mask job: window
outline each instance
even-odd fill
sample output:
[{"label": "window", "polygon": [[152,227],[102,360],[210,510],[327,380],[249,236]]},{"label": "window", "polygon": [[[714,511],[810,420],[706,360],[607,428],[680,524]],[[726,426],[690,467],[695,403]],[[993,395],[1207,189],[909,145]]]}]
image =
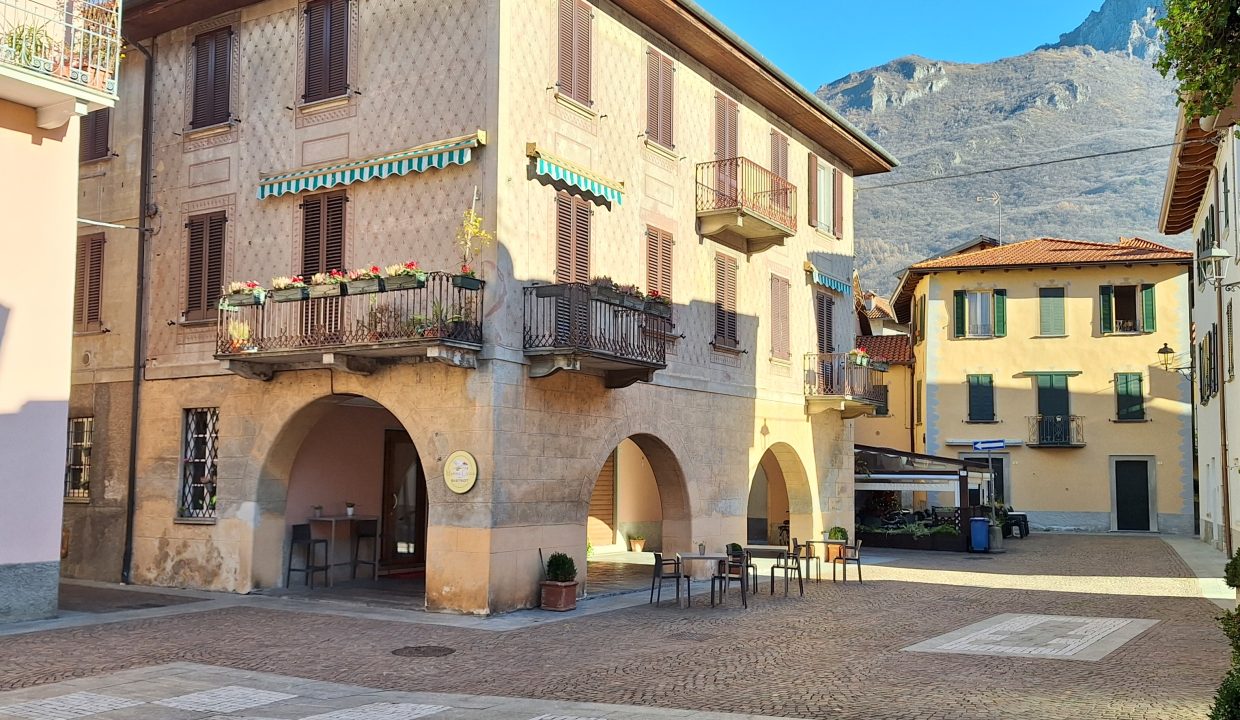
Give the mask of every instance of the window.
[{"label": "window", "polygon": [[202,321],[211,317],[222,290],[226,216],[224,211],[190,217],[188,223],[186,303],[183,318],[187,321]]},{"label": "window", "polygon": [[1230,228],[1230,209],[1231,205],[1230,196],[1229,173],[1228,168],[1225,164],[1221,174],[1222,196],[1221,209],[1222,207],[1222,228]]},{"label": "window", "polygon": [[556,195],[556,280],[560,283],[590,283],[590,247],[592,210],[589,202],[577,196],[562,192]]},{"label": "window", "polygon": [[343,270],[344,262],[345,227],[345,211],[348,199],[344,191],[306,196],[301,205],[303,217],[302,276],[308,279],[315,274],[336,269]]},{"label": "window", "polygon": [[963,337],[1002,337],[1006,335],[1006,289],[968,291],[962,290],[954,291],[954,336],[958,338]]},{"label": "window", "polygon": [[101,329],[101,306],[103,261],[105,238],[102,233],[90,236],[78,238],[77,251],[74,302],[74,332],[93,332]]},{"label": "window", "polygon": [[914,415],[915,425],[922,425],[922,401],[923,381],[917,380],[915,384],[914,405]]},{"label": "window", "polygon": [[191,128],[197,129],[228,122],[231,118],[229,103],[230,87],[232,29],[227,27],[196,36],[193,45],[194,66],[193,87],[193,103]]},{"label": "window", "polygon": [[789,306],[790,284],[789,280],[772,274],[771,279],[771,355],[776,358],[784,360],[790,359],[790,329]]},{"label": "window", "polygon": [[82,118],[80,124],[79,161],[84,162],[101,159],[109,156],[110,122],[110,108],[103,108],[90,112]]},{"label": "window", "polygon": [[1079,444],[1080,439],[1079,429],[1070,414],[1068,383],[1067,374],[1036,374],[1038,412],[1031,435],[1031,440],[1036,440],[1036,445],[1055,446],[1066,446]]},{"label": "window", "polygon": [[1225,329],[1227,337],[1227,373],[1229,382],[1235,379],[1234,346],[1233,305],[1233,301],[1229,300],[1226,308],[1225,323]]},{"label": "window", "polygon": [[886,417],[890,415],[889,402],[889,387],[885,384],[875,384],[873,387],[877,394],[879,401],[875,411],[875,416]]},{"label": "window", "polygon": [[836,169],[828,165],[811,152],[809,158],[809,224],[836,237],[842,237],[843,229],[843,220],[842,211],[843,205],[841,173]]},{"label": "window", "polygon": [[1156,313],[1155,290],[1152,284],[1143,285],[1100,286],[1100,323],[1103,334],[1120,333],[1153,332],[1156,328]]},{"label": "window", "polygon": [[348,94],[347,68],[348,64],[348,22],[349,0],[317,0],[307,4],[304,11],[306,16],[306,53],[304,102],[312,102]]},{"label": "window", "polygon": [[178,509],[178,518],[214,518],[216,513],[218,435],[218,408],[196,408],[183,410],[183,425],[181,479]]},{"label": "window", "polygon": [[735,259],[727,255],[717,254],[715,260],[715,331],[714,346],[731,349],[738,347],[737,312],[737,273],[738,265]]},{"label": "window", "polygon": [[[773,175],[784,180],[788,180],[788,158],[789,142],[787,137],[773,128],[770,133],[771,143],[771,171]],[[776,191],[773,199],[776,205],[782,209],[788,209],[788,193]]]},{"label": "window", "polygon": [[[735,101],[721,93],[715,92],[715,160],[720,161],[738,157],[739,107]],[[730,184],[721,184],[720,189],[735,188],[737,182],[735,166],[728,164],[720,164],[720,172],[730,173]]]},{"label": "window", "polygon": [[918,344],[925,339],[926,321],[926,312],[927,296],[914,297],[913,303],[912,326],[914,344]]},{"label": "window", "polygon": [[558,89],[560,93],[584,105],[591,105],[591,59],[592,13],[590,4],[584,0],[559,0],[558,23]]},{"label": "window", "polygon": [[1064,309],[1065,288],[1060,287],[1056,288],[1039,288],[1040,312],[1040,324],[1039,335],[1044,336],[1066,336],[1066,325]]},{"label": "window", "polygon": [[816,348],[818,353],[825,354],[836,352],[833,334],[834,323],[833,318],[834,299],[826,293],[821,291],[814,291],[814,303],[816,334]]},{"label": "window", "polygon": [[674,76],[674,64],[670,58],[652,48],[647,48],[647,139],[669,149],[673,148]]},{"label": "window", "polygon": [[669,301],[672,297],[672,256],[673,240],[671,234],[666,231],[647,225],[646,232],[646,264],[647,280],[646,284],[648,292],[657,292]]},{"label": "window", "polygon": [[1143,377],[1141,373],[1117,373],[1114,377],[1117,404],[1116,419],[1122,421],[1131,421],[1144,420],[1145,416],[1143,400]]},{"label": "window", "polygon": [[968,388],[968,422],[992,422],[996,421],[993,382],[993,376],[988,374],[972,374],[967,376]]},{"label": "window", "polygon": [[64,498],[89,500],[89,491],[91,456],[93,437],[93,417],[71,418],[68,425],[66,472],[64,488]]}]

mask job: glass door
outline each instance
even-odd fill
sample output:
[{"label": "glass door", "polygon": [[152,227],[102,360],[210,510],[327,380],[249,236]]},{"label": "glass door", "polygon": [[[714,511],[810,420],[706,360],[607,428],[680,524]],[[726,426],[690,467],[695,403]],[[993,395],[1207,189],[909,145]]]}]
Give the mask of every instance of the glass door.
[{"label": "glass door", "polygon": [[402,430],[387,430],[385,438],[383,537],[380,557],[381,567],[390,570],[426,565],[427,503],[425,480],[417,450],[407,433]]}]

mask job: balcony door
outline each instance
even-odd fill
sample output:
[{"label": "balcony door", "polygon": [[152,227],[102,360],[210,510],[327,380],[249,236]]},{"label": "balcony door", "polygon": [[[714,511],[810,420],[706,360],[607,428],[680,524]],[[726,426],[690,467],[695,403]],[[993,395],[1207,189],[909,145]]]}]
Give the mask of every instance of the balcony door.
[{"label": "balcony door", "polygon": [[715,157],[717,169],[715,200],[717,208],[735,207],[739,204],[738,199],[739,172],[738,162],[733,161],[738,157],[739,108],[736,102],[720,93],[715,94]]},{"label": "balcony door", "polygon": [[[556,257],[555,274],[557,283],[583,285],[590,283],[590,255],[592,206],[586,199],[561,191],[556,197]],[[590,295],[580,287],[570,287],[562,296],[556,299],[555,320],[556,344],[588,347],[590,335]]]},{"label": "balcony door", "polygon": [[1069,412],[1068,377],[1064,375],[1048,375],[1037,375],[1038,391],[1038,442],[1043,445],[1062,445],[1071,444],[1072,439]]},{"label": "balcony door", "polygon": [[835,385],[834,381],[835,371],[832,354],[835,350],[833,335],[833,299],[827,294],[819,290],[814,290],[814,303],[816,334],[816,347],[818,355],[817,370],[818,374],[819,392],[824,395],[830,394]]}]

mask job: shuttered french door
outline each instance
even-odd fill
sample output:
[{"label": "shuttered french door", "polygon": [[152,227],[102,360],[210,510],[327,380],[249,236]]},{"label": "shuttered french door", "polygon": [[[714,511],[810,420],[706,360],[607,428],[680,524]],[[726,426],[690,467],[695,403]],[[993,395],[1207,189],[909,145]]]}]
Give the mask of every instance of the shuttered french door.
[{"label": "shuttered french door", "polygon": [[[589,202],[579,197],[563,192],[556,195],[556,283],[586,284],[590,283],[590,264],[591,207]],[[590,337],[590,298],[587,288],[576,287],[556,300],[556,344],[568,344],[584,347],[588,345]]]},{"label": "shuttered french door", "polygon": [[196,321],[210,319],[223,290],[223,270],[226,217],[224,211],[191,217],[186,225],[188,231],[186,299],[184,314],[186,321]]},{"label": "shuttered french door", "polygon": [[[306,196],[302,201],[303,224],[302,259],[302,276],[308,281],[314,274],[335,269],[343,271],[344,259],[345,210],[347,199],[345,191]],[[304,304],[303,335],[315,338],[316,344],[333,343],[339,334],[341,325],[342,304],[339,297],[315,299]]]},{"label": "shuttered french door", "polygon": [[232,30],[226,27],[197,36],[193,42],[194,62],[192,128],[200,128],[227,122],[231,116],[229,104]]},{"label": "shuttered french door", "polygon": [[834,366],[829,355],[835,352],[833,333],[834,324],[833,319],[833,299],[823,291],[814,291],[814,303],[816,334],[816,347],[819,354],[819,379],[821,386],[820,390],[825,394],[830,389],[834,387]]},{"label": "shuttered french door", "polygon": [[722,161],[735,159],[738,155],[739,108],[736,102],[721,93],[715,93],[715,158],[717,162],[717,184],[716,193],[718,197],[717,207],[735,206],[738,201],[738,168],[736,163]]}]

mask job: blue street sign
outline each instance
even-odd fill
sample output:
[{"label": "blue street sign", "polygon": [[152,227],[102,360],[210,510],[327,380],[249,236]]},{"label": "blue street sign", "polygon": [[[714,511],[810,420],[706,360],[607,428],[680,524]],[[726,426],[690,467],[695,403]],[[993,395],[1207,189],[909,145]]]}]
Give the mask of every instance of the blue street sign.
[{"label": "blue street sign", "polygon": [[973,441],[972,446],[974,451],[985,451],[1002,450],[1006,448],[1006,444],[1005,440],[1000,439],[996,440],[991,440]]}]

